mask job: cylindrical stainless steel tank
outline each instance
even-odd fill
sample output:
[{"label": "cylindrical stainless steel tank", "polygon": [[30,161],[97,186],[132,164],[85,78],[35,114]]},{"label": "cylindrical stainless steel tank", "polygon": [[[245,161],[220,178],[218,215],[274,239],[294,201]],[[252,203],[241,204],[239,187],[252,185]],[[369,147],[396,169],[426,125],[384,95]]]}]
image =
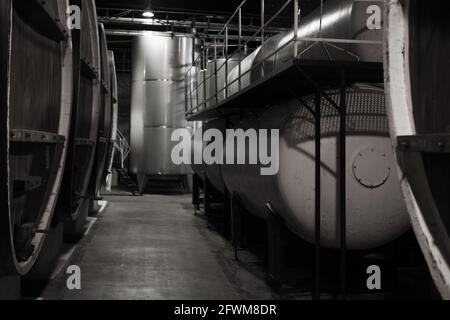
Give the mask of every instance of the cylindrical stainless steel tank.
[{"label": "cylindrical stainless steel tank", "polygon": [[[66,21],[68,5],[66,1],[49,0],[44,3],[3,0],[0,4],[0,133],[0,276],[11,275],[25,275],[30,271],[39,255],[46,237],[45,233],[35,231],[50,229],[57,197],[62,180],[69,134],[72,96],[72,56],[71,33],[61,21]],[[52,28],[60,28],[61,32],[51,32]],[[42,17],[53,17],[46,20]]]},{"label": "cylindrical stainless steel tank", "polygon": [[[383,29],[368,29],[367,24],[367,8],[372,5],[383,6],[378,1],[329,0],[325,2],[322,16],[320,8],[300,20],[298,38],[321,38],[349,40],[383,41]],[[245,87],[276,69],[280,68],[294,57],[294,43],[286,44],[294,38],[294,30],[279,34],[265,41],[264,45],[255,51],[242,61],[241,68],[241,75],[253,67],[255,68],[241,78],[241,89]],[[382,46],[377,44],[339,43],[330,42],[321,44],[320,42],[299,40],[298,47],[299,56],[303,59],[378,62],[382,62]],[[235,67],[229,75],[229,83],[239,78],[239,70]],[[232,85],[231,93],[237,93],[239,86],[237,82]],[[278,53],[271,55],[277,48],[282,48]],[[264,64],[257,65],[264,60]]]},{"label": "cylindrical stainless steel tank", "polygon": [[133,54],[131,115],[131,158],[130,168],[131,172],[139,176],[152,175],[180,175],[190,173],[190,167],[183,165],[175,165],[171,159],[171,151],[176,142],[171,142],[171,133],[178,128],[187,128],[188,124],[185,119],[185,76],[187,71],[192,64],[194,53],[194,38],[186,34],[158,33],[152,32],[142,36],[136,37],[134,41]]},{"label": "cylindrical stainless steel tank", "polygon": [[[394,158],[389,138],[387,117],[385,111],[383,90],[357,87],[349,90],[347,100],[348,126],[347,149],[347,245],[349,249],[368,249],[384,245],[402,235],[409,227],[409,221],[401,195],[399,183],[394,171]],[[267,110],[262,116],[246,119],[237,127],[244,129],[279,129],[279,172],[274,175],[261,175],[261,165],[222,165],[222,173],[228,192],[237,192],[244,207],[252,213],[265,219],[271,216],[266,205],[270,204],[282,218],[290,229],[305,240],[314,243],[315,212],[314,208],[315,164],[314,117],[296,100],[283,101]],[[322,181],[321,198],[321,243],[324,247],[339,248],[338,197],[337,144],[339,132],[339,114],[323,97],[321,106],[322,118],[322,156],[321,177]],[[327,93],[338,104],[340,96],[339,91],[331,91]],[[238,148],[234,156],[245,153],[248,159],[249,144],[244,148]],[[314,110],[314,97],[305,97],[305,101]]]},{"label": "cylindrical stainless steel tank", "polygon": [[[415,0],[405,1],[387,1],[386,41],[385,56],[385,81],[390,128],[394,146],[398,147],[396,137],[429,134],[448,134],[450,127],[450,83],[450,26],[448,17],[447,2],[442,0],[431,3]],[[444,153],[397,152],[398,170],[404,196],[415,233],[436,285],[443,298],[450,299],[450,201],[448,195],[450,188],[450,157]]]}]

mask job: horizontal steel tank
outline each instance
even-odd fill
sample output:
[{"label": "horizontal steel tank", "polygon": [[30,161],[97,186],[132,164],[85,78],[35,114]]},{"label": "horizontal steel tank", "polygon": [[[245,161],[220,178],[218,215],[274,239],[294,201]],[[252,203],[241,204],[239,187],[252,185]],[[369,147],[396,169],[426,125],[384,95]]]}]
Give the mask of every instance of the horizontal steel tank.
[{"label": "horizontal steel tank", "polygon": [[225,137],[226,125],[226,120],[222,119],[216,119],[204,123],[198,127],[193,137],[192,143],[191,164],[192,169],[200,178],[200,179],[204,180],[205,176],[214,189],[221,194],[225,194],[225,185],[222,174],[222,170],[221,165],[217,164],[207,165],[203,160],[199,163],[195,163],[195,154],[203,154],[203,150],[208,144],[203,141],[203,133],[210,129],[218,129]]},{"label": "horizontal steel tank", "polygon": [[[399,183],[394,171],[394,158],[389,137],[387,117],[385,113],[384,94],[382,90],[369,87],[348,88],[347,107],[348,136],[347,141],[347,245],[348,249],[360,250],[382,246],[402,235],[409,227],[409,221],[400,191]],[[260,174],[261,165],[222,165],[222,174],[228,191],[237,193],[243,206],[252,213],[266,220],[269,216],[268,203],[285,222],[286,226],[306,241],[314,243],[315,209],[314,201],[315,167],[314,117],[297,100],[285,100],[270,108],[262,115],[243,120],[237,128],[246,129],[280,129],[278,174],[266,176]],[[339,248],[338,161],[339,114],[324,97],[321,104],[322,119],[322,154],[321,177],[322,181],[321,198],[321,243],[324,247]],[[248,159],[249,151],[248,143],[245,148],[238,148],[234,157],[244,153]],[[340,96],[338,91],[329,91],[328,95],[338,104]],[[305,97],[306,102],[314,111],[314,97]]]},{"label": "horizontal steel tank", "polygon": [[189,82],[187,83],[186,87],[187,93],[186,97],[187,99],[186,103],[187,107],[187,110],[193,110],[194,108],[198,108],[198,110],[204,109],[206,105],[205,101],[206,95],[205,89],[206,81],[206,69],[201,69],[198,67],[192,67],[189,72],[189,76],[187,78]]},{"label": "horizontal steel tank", "polygon": [[171,141],[171,133],[178,128],[188,128],[188,123],[184,120],[185,104],[185,76],[187,71],[192,65],[194,53],[194,38],[186,34],[179,34],[151,32],[135,38],[133,48],[132,92],[131,105],[131,150],[130,168],[131,172],[141,177],[148,175],[182,175],[190,172],[190,167],[183,165],[175,165],[171,160],[171,152],[175,143]]},{"label": "horizontal steel tank", "polygon": [[219,58],[212,60],[208,61],[206,65],[205,84],[206,92],[206,106],[209,107],[213,106],[217,104],[225,99],[229,96],[229,91],[227,87],[227,82],[229,73],[236,67],[238,66],[240,61],[241,61],[245,58],[245,54],[234,54],[228,58]]},{"label": "horizontal steel tank", "polygon": [[239,65],[232,68],[229,72],[228,76],[229,90],[229,94],[232,95],[238,92],[248,86],[252,83],[251,78],[251,73],[250,69],[251,69],[254,63],[255,59],[258,55],[262,47],[260,46],[245,58],[241,61],[240,72],[239,69]]},{"label": "horizontal steel tank", "polygon": [[[385,81],[390,128],[394,146],[398,148],[397,136],[404,136],[436,134],[441,135],[450,133],[450,111],[449,107],[450,97],[450,25],[448,17],[447,2],[442,0],[431,3],[415,0],[387,1],[385,68]],[[429,148],[435,146],[435,152],[409,152],[404,150],[397,152],[398,170],[403,193],[414,230],[436,285],[443,298],[450,299],[450,202],[448,194],[450,187],[450,158],[448,153],[438,151],[447,148],[444,138],[437,138],[428,142]]]},{"label": "horizontal steel tank", "polygon": [[[384,92],[379,88],[359,86],[350,90],[347,103],[349,112],[348,165],[348,248],[357,250],[374,248],[388,243],[403,234],[409,227],[409,220],[401,197],[399,184],[392,171],[394,166],[384,102]],[[269,215],[267,204],[271,205],[282,217],[290,228],[306,241],[314,242],[314,143],[313,118],[293,100],[284,100],[273,106],[261,116],[244,119],[238,128],[269,129],[281,129],[280,170],[276,176],[260,176],[260,166],[250,165],[224,165],[219,167],[228,191],[237,193],[247,210],[265,219]],[[326,1],[322,15],[319,9],[301,20],[298,37],[315,37],[356,40],[370,40],[372,44],[344,43],[314,44],[300,39],[299,50],[302,59],[377,62],[382,62],[382,48],[379,44],[383,37],[383,31],[379,29],[369,30],[367,26],[367,8],[372,5],[382,5],[375,1]],[[322,128],[323,161],[322,220],[322,244],[326,247],[339,247],[337,195],[338,191],[336,166],[337,154],[338,116],[327,103],[323,101],[322,106],[325,119]],[[288,45],[261,65],[256,65],[293,38],[293,31],[276,35],[242,61],[241,74],[253,68],[250,72],[241,79],[241,89],[283,65],[293,57],[293,44]],[[238,78],[239,72],[237,66],[229,73],[229,83]],[[238,92],[240,84],[236,81],[232,86],[231,93]],[[329,94],[339,102],[339,93],[330,90]],[[216,169],[214,165],[209,169],[202,169],[207,173]],[[314,109],[311,96],[308,100]],[[372,203],[383,203],[378,207]],[[245,149],[237,151],[242,153]]]},{"label": "horizontal steel tank", "polygon": [[[306,17],[301,19],[298,33],[298,37],[318,37],[336,39],[380,41],[383,37],[382,30],[368,30],[367,25],[367,8],[372,4],[380,5],[380,2],[372,1],[360,2],[349,0],[339,1],[331,0],[324,3],[323,16],[320,9],[318,9]],[[259,47],[247,56],[233,62],[234,68],[229,68],[228,79],[228,96],[235,94],[274,70],[282,67],[284,63],[292,59],[294,50],[292,43],[285,46],[286,43],[293,39],[294,31],[281,33],[265,41],[264,45]],[[343,43],[322,45],[300,40],[299,45],[299,53],[303,59],[326,60],[363,61],[382,62],[382,46],[371,44]],[[217,169],[215,165],[203,167],[208,177],[208,171],[212,170],[213,183],[219,190],[223,190],[215,173]],[[213,74],[217,65],[213,61],[209,61],[206,76]],[[207,82],[207,96],[216,93],[209,88],[215,89],[215,87]],[[283,48],[263,63],[265,64],[260,64],[265,58],[270,56],[279,48]],[[219,89],[224,87],[225,83],[221,78]],[[215,98],[211,103],[206,103],[209,107],[216,102]],[[225,62],[218,61],[217,67]],[[210,81],[215,83],[214,76]],[[219,71],[218,76],[222,76]]]},{"label": "horizontal steel tank", "polygon": [[25,275],[30,271],[39,255],[47,235],[41,230],[49,230],[62,180],[69,137],[72,95],[72,75],[73,69],[71,33],[61,21],[66,21],[68,6],[66,1],[49,0],[42,3],[4,0],[0,4],[0,155],[0,277],[7,275]]},{"label": "horizontal steel tank", "polygon": [[[319,8],[307,16],[300,19],[298,38],[320,38],[350,40],[383,41],[383,29],[368,29],[367,24],[368,15],[367,8],[372,5],[382,7],[382,3],[375,1],[329,0],[324,3],[323,16]],[[294,30],[289,32],[281,33],[265,41],[264,45],[255,51],[242,61],[241,68],[241,75],[252,69],[253,70],[241,77],[241,88],[245,88],[265,75],[281,67],[292,59],[294,54],[294,43],[287,43],[294,38]],[[298,43],[299,57],[303,59],[321,60],[383,62],[382,46],[378,44],[344,43],[338,43],[330,42],[323,44],[313,41],[307,41],[300,39]],[[239,71],[236,66],[230,73],[228,82],[230,83],[239,78]],[[236,81],[231,87],[230,94],[236,93],[239,89],[239,85]],[[275,55],[271,54],[281,48]]]}]

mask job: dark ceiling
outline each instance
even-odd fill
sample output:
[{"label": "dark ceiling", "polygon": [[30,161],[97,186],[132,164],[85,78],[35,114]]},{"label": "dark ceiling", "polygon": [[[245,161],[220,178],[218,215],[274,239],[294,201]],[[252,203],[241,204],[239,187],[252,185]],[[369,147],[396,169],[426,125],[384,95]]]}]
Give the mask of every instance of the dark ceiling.
[{"label": "dark ceiling", "polygon": [[[233,12],[242,1],[243,0],[225,0],[221,1],[213,0],[208,1],[206,0],[153,0],[150,2],[153,9],[158,10],[171,10],[201,13],[213,13],[217,14]],[[145,0],[97,0],[97,6],[100,7],[118,8],[137,9],[145,9],[147,1]],[[255,14],[259,13],[259,10],[261,1],[257,0],[248,0],[245,6],[245,11],[249,13],[251,12]],[[265,0],[266,9],[270,12],[278,9],[287,0]],[[299,2],[303,10],[308,11],[318,6],[319,0],[301,0]]]},{"label": "dark ceiling", "polygon": [[[137,30],[171,31],[180,32],[191,32],[191,22],[195,20],[195,27],[199,35],[214,37],[214,32],[221,30],[224,24],[243,0],[226,0],[222,1],[212,0],[150,0],[151,9],[155,14],[155,19],[161,21],[163,25],[151,26],[135,22],[135,18],[142,18],[142,11],[147,8],[148,0],[96,0],[99,18],[107,30],[126,30],[130,31]],[[110,49],[115,51],[117,60],[121,63],[117,66],[119,70],[129,70],[130,64],[131,38],[127,36],[121,36],[108,34],[108,42]],[[243,19],[241,24],[250,28],[242,32],[248,36],[253,35],[255,28],[258,29],[260,25],[261,5],[261,0],[247,0],[242,10]],[[278,28],[291,28],[293,21],[293,0],[279,16],[272,22],[271,27]],[[264,0],[266,21],[272,17],[288,0]],[[320,0],[298,0],[303,17],[321,5]],[[180,21],[184,24],[182,28],[177,28],[173,21]],[[200,23],[207,24],[207,30],[201,28]],[[215,29],[210,27],[210,23],[215,24]],[[268,29],[265,36],[271,36]],[[273,33],[280,32],[274,28]]]}]

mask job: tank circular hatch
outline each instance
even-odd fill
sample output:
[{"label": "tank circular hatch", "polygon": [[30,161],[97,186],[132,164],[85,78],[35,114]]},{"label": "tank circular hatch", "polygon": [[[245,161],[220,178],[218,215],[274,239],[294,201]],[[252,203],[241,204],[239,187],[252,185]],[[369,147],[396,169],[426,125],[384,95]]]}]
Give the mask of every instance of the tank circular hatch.
[{"label": "tank circular hatch", "polygon": [[363,186],[370,188],[377,188],[386,183],[390,176],[391,170],[386,153],[378,151],[379,150],[372,146],[361,150],[356,153],[353,158],[352,169],[355,179]]}]

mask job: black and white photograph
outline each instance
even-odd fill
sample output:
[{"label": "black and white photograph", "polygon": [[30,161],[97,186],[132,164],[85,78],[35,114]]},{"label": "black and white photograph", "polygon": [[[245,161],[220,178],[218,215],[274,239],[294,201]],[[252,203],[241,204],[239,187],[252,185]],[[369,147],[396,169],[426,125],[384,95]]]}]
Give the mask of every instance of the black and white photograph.
[{"label": "black and white photograph", "polygon": [[450,300],[450,5],[444,0],[49,0],[0,0],[0,301],[40,304],[61,301],[137,301],[149,303],[155,312],[149,319],[293,319],[286,314],[323,303],[415,301],[440,303]]}]

